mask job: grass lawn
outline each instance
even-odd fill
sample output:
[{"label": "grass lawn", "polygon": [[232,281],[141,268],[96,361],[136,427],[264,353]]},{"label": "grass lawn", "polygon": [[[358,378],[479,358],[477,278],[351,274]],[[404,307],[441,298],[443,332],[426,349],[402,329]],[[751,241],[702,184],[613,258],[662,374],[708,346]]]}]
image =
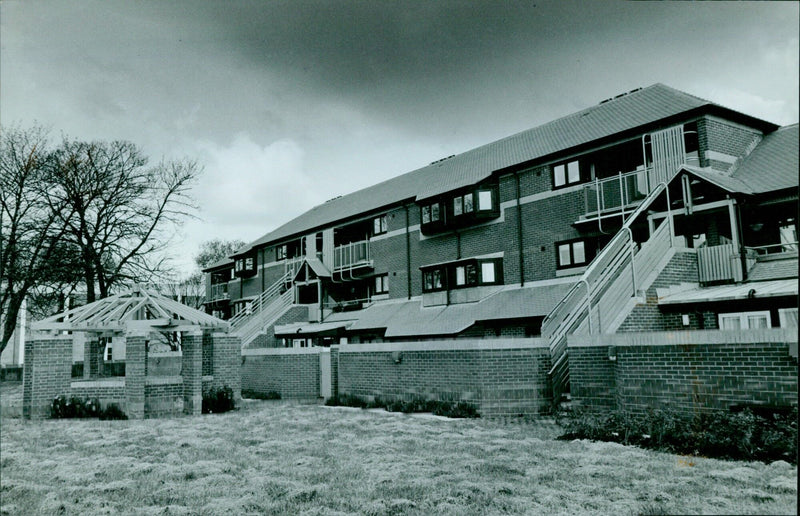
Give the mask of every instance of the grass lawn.
[{"label": "grass lawn", "polygon": [[69,420],[24,421],[18,418],[3,418],[0,434],[0,489],[2,514],[371,514],[627,514],[696,513],[745,514],[796,514],[797,468],[781,461],[770,465],[676,456],[608,443],[555,441],[560,430],[551,422],[519,423],[483,420],[459,420],[274,401],[245,400],[241,409],[233,413],[171,419],[128,421]]}]

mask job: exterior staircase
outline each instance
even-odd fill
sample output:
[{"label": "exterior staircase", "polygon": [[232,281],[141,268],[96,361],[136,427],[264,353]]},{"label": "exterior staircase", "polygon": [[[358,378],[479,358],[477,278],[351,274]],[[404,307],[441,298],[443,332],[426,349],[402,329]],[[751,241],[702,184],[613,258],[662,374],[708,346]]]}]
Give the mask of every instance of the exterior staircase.
[{"label": "exterior staircase", "polygon": [[550,372],[553,389],[554,400],[559,400],[568,389],[569,379],[567,336],[572,333],[583,334],[610,333],[617,329],[634,307],[640,293],[650,285],[657,275],[666,265],[674,252],[672,248],[673,232],[668,216],[652,233],[649,239],[640,246],[633,240],[631,226],[634,221],[647,210],[654,200],[667,189],[666,183],[662,182],[655,187],[625,221],[622,227],[592,262],[576,284],[542,322],[542,336],[549,340],[552,366]]},{"label": "exterior staircase", "polygon": [[293,274],[288,272],[263,292],[238,314],[229,320],[233,333],[241,338],[241,344],[243,348],[249,344],[268,326],[272,324],[292,306],[294,299],[294,292],[292,284]]}]

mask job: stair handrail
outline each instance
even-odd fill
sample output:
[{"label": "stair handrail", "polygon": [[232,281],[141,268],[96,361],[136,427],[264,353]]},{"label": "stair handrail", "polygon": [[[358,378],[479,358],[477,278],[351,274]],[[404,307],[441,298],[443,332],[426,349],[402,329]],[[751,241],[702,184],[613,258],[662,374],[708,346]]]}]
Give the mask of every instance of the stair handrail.
[{"label": "stair handrail", "polygon": [[242,347],[247,346],[258,334],[262,332],[264,327],[273,324],[285,311],[289,307],[293,304],[293,294],[290,290],[282,294],[276,299],[274,299],[266,309],[259,313],[257,317],[253,317],[234,331],[240,337]]},{"label": "stair handrail", "polygon": [[290,284],[293,278],[291,272],[287,272],[279,279],[252,301],[250,303],[250,310],[244,309],[229,320],[232,328],[240,327],[247,319],[260,313],[265,307],[269,305],[268,301],[272,298],[279,294],[281,289],[286,287],[287,284]]},{"label": "stair handrail", "polygon": [[[632,235],[630,227],[633,223],[663,191],[667,190],[667,202],[669,206],[669,195],[666,183],[662,182],[656,185],[648,195],[624,222],[622,227],[591,263],[584,272],[579,281],[551,311],[545,318],[542,325],[542,336],[550,341],[551,357],[554,365],[552,371],[561,362],[566,351],[566,335],[584,317],[588,317],[591,326],[591,300],[598,291],[603,290],[608,282],[614,280],[627,262],[624,256],[627,251],[634,252]],[[587,286],[585,295],[579,296],[581,282]],[[671,213],[667,218],[670,225],[670,239],[673,233]],[[612,270],[606,270],[607,266],[613,264]],[[634,277],[633,289],[636,288]]]}]

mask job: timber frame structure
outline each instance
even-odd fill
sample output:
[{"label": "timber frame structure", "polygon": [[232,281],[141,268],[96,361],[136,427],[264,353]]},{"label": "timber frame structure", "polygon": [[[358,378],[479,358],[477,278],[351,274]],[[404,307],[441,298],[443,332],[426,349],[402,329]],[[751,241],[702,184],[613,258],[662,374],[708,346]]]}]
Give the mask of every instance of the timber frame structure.
[{"label": "timber frame structure", "polygon": [[[131,418],[167,416],[181,414],[201,414],[204,388],[228,386],[233,389],[236,401],[241,397],[239,338],[228,334],[229,323],[147,290],[139,285],[129,290],[80,307],[74,308],[32,324],[34,337],[26,343],[26,358],[23,376],[23,415],[27,418],[47,417],[52,399],[60,395],[99,399],[102,406],[117,402]],[[109,375],[103,358],[110,342],[114,342],[115,356],[124,348],[124,376]],[[170,340],[179,351],[168,353],[150,353],[151,344]],[[72,361],[76,355],[83,358],[83,371],[76,377]]]}]

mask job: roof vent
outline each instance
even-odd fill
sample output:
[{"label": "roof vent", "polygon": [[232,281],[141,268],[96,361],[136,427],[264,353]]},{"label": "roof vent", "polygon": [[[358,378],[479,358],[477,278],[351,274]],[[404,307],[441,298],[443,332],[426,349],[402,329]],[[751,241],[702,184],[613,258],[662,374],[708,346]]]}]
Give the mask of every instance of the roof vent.
[{"label": "roof vent", "polygon": [[642,90],[642,87],[639,87],[624,93],[606,99],[601,101],[599,104],[603,104],[616,99],[629,95],[638,91]]},{"label": "roof vent", "polygon": [[430,165],[434,165],[435,164],[440,163],[451,158],[455,157],[455,155],[451,155],[432,162],[431,161]]},{"label": "roof vent", "polygon": [[331,202],[342,197],[341,195],[334,197],[324,202],[326,203]]}]

